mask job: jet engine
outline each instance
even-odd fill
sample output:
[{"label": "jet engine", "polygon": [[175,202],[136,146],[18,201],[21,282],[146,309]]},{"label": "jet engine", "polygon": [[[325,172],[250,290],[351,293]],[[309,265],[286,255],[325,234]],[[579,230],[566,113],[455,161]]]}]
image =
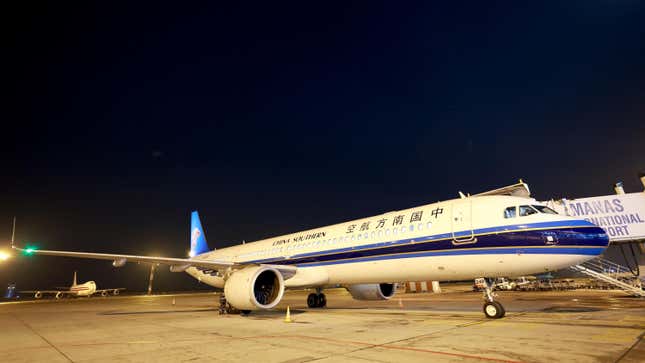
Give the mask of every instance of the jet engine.
[{"label": "jet engine", "polygon": [[43,295],[42,292],[38,291],[36,291],[34,295],[35,300],[36,299],[38,299],[42,298]]},{"label": "jet engine", "polygon": [[379,284],[362,284],[350,285],[345,288],[347,289],[354,299],[359,300],[387,300],[394,296],[396,289],[396,285],[389,283],[383,283]]},{"label": "jet engine", "polygon": [[119,295],[120,292],[119,289],[114,289],[113,291],[113,295]]},{"label": "jet engine", "polygon": [[284,281],[281,273],[274,268],[267,266],[250,266],[231,273],[224,286],[224,292],[227,301],[230,305],[239,310],[251,310],[268,309],[272,308],[278,304],[282,298],[284,291]]},{"label": "jet engine", "polygon": [[119,259],[115,259],[112,264],[115,267],[122,267],[127,263],[127,259],[123,258],[117,258]]}]

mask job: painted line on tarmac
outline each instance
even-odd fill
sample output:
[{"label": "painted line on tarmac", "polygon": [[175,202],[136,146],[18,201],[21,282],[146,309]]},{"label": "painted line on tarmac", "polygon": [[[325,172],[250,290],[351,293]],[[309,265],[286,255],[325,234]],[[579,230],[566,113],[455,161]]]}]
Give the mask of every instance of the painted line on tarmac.
[{"label": "painted line on tarmac", "polygon": [[[417,352],[441,355],[463,358],[475,359],[495,362],[510,363],[522,363],[522,361],[509,360],[505,359],[457,353],[453,353],[426,349],[393,345],[391,343],[381,344],[375,344],[357,341],[335,339],[302,335],[266,335],[264,336],[250,336],[238,338],[247,340],[260,339],[282,339],[286,338],[311,340],[318,341],[322,341],[341,344],[343,345],[348,344],[358,345],[363,347],[362,349],[380,348],[394,350],[412,351]],[[353,352],[344,353],[341,355],[347,355],[356,351],[351,351]]]},{"label": "painted line on tarmac", "polygon": [[614,362],[617,363],[624,359],[637,345],[642,342],[645,337],[645,332],[641,333],[632,345]]},{"label": "painted line on tarmac", "polygon": [[12,317],[21,323],[33,333],[39,337],[47,344],[56,351],[69,362],[73,362],[73,360],[57,347],[42,335],[36,331],[33,327],[15,315],[11,315]]}]

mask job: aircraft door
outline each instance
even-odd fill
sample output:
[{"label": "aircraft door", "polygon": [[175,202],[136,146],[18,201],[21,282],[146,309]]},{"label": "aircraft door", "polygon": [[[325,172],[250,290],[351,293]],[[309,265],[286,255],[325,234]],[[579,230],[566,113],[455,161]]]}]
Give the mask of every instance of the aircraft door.
[{"label": "aircraft door", "polygon": [[453,243],[475,243],[476,239],[474,235],[472,219],[472,202],[470,198],[454,201],[452,207],[452,216],[451,220]]}]

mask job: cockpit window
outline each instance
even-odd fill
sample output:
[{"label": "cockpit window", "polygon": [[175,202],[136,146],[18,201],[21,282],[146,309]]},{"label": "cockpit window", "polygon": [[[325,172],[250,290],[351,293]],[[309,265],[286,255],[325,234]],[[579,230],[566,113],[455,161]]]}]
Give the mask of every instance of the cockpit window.
[{"label": "cockpit window", "polygon": [[550,208],[545,206],[539,205],[531,205],[540,212],[542,213],[551,214],[558,214],[557,212]]},{"label": "cockpit window", "polygon": [[521,217],[530,215],[535,214],[539,213],[538,212],[537,210],[528,205],[521,205],[523,206],[519,206],[519,216]]},{"label": "cockpit window", "polygon": [[512,218],[516,217],[516,208],[514,205],[513,207],[509,207],[504,210],[504,218]]}]

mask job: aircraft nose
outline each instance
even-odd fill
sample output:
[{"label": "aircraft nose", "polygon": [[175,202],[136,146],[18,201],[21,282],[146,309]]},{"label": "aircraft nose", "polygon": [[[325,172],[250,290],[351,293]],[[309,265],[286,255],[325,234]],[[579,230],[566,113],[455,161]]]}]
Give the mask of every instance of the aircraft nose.
[{"label": "aircraft nose", "polygon": [[603,253],[609,245],[609,236],[603,229],[587,221],[581,220],[572,220],[568,228],[561,229],[554,231],[546,231],[542,234],[545,245],[558,246],[567,250],[567,253],[577,254],[591,256],[597,256]]},{"label": "aircraft nose", "polygon": [[610,243],[608,234],[601,228],[597,226],[590,223],[590,225],[586,227],[580,228],[575,230],[575,234],[573,240],[574,244],[578,246],[590,249],[592,251],[596,251],[596,255],[603,253]]}]

